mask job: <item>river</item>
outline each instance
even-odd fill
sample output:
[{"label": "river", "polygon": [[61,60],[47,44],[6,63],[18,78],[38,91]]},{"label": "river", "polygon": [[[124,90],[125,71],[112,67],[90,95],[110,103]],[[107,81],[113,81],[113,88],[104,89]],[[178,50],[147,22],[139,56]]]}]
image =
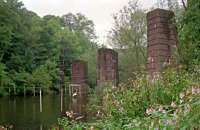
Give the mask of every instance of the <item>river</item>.
[{"label": "river", "polygon": [[[61,105],[60,104],[60,95],[47,95],[42,97],[42,112],[40,112],[40,98],[39,96],[33,97],[4,97],[0,98],[0,125],[5,125],[10,124],[8,125],[13,125],[14,129],[15,130],[48,130],[49,128],[57,123],[57,120],[60,116]],[[65,96],[64,99],[63,110],[68,110],[69,106],[69,100],[68,96]]]}]

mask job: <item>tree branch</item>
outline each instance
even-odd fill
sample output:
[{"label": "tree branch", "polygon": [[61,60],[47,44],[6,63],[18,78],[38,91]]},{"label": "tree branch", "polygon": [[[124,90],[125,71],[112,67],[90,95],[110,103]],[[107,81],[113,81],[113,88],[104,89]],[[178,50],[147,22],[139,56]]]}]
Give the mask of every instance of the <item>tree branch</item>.
[{"label": "tree branch", "polygon": [[185,10],[187,10],[187,7],[184,1],[185,0],[182,0],[182,3]]}]

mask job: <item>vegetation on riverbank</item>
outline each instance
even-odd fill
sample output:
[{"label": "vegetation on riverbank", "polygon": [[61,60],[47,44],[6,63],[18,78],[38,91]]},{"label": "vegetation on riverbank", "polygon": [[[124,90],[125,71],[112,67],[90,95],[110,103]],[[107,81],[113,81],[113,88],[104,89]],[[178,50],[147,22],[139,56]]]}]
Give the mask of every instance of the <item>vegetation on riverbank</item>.
[{"label": "vegetation on riverbank", "polygon": [[189,73],[183,70],[179,71],[174,69],[170,69],[165,72],[163,72],[163,76],[158,80],[153,83],[146,79],[146,76],[140,76],[135,80],[129,79],[129,82],[122,84],[118,87],[108,87],[104,90],[102,98],[102,103],[100,107],[97,103],[87,107],[89,108],[93,106],[94,108],[87,110],[93,110],[87,112],[90,113],[96,112],[95,118],[92,119],[91,123],[82,123],[74,121],[70,121],[66,118],[60,120],[60,125],[66,130],[90,129],[101,130],[103,129],[108,130],[112,130],[153,129],[196,129],[200,128],[200,80],[198,76],[200,74],[199,72]]},{"label": "vegetation on riverbank", "polygon": [[[136,1],[130,1],[119,13],[114,16],[114,25],[109,34],[108,41],[112,47],[119,52],[119,69],[121,84],[117,87],[107,86],[102,92],[101,96],[94,94],[88,104],[88,113],[93,113],[92,118],[86,122],[79,122],[73,119],[63,118],[59,119],[59,125],[65,130],[95,129],[116,130],[130,130],[134,129],[138,130],[149,129],[200,129],[200,78],[199,80],[200,71],[200,4],[199,0],[188,0],[187,5],[180,6],[178,0],[167,0],[167,8],[174,11],[176,15],[176,23],[179,36],[179,42],[177,54],[177,67],[166,69],[158,79],[151,83],[147,78],[144,71],[146,63],[146,49],[147,43],[146,34],[146,18],[145,20],[146,11],[140,8]],[[66,54],[64,54],[66,85],[70,80],[70,65],[73,60],[78,59],[82,59],[88,61],[89,67],[89,86],[95,86],[96,74],[96,51],[98,47],[93,22],[80,13],[76,14],[69,13],[60,17],[51,15],[41,17],[25,8],[22,3],[17,0],[1,0],[0,5],[0,96],[8,95],[9,93],[18,95],[23,94],[25,88],[28,93],[32,94],[35,89],[42,88],[47,92],[50,90],[57,90],[57,85],[59,85],[59,57],[62,56],[62,51],[66,49]],[[163,0],[160,0],[159,5],[166,6]]]},{"label": "vegetation on riverbank", "polygon": [[[138,71],[141,73],[135,73],[125,76],[130,77],[128,81],[124,80],[118,87],[107,86],[103,92],[103,95],[100,99],[101,104],[99,104],[99,100],[93,101],[98,96],[91,97],[90,105],[87,113],[92,113],[96,112],[96,114],[92,120],[84,123],[73,120],[72,121],[66,118],[59,119],[60,126],[66,130],[90,129],[91,130],[144,130],[148,129],[175,130],[182,130],[191,129],[195,130],[200,129],[200,77],[199,79],[200,71],[200,51],[199,44],[200,26],[198,26],[200,23],[199,7],[200,3],[198,0],[191,0],[186,4],[185,2],[183,8],[174,8],[176,0],[172,0],[168,5],[170,10],[176,11],[176,16],[179,38],[177,61],[177,67],[167,68],[158,79],[153,82],[150,82],[142,71]],[[128,21],[125,25],[123,19],[119,19],[123,21],[116,22],[120,29],[116,29],[118,34],[114,40],[118,40],[118,45],[123,47],[123,40],[127,41],[127,39],[133,42],[125,43],[125,47],[131,48],[135,45],[137,48],[137,43],[129,47],[128,44],[134,42],[135,38],[140,40],[141,37],[137,38],[133,32],[131,36],[129,35],[136,25],[131,28],[124,28],[131,23],[135,23],[134,19],[132,22],[129,18]],[[123,18],[126,16],[130,16],[136,19],[137,6],[131,11],[129,10],[121,11]],[[130,66],[123,69],[130,69],[133,63],[131,60]],[[141,68],[143,64],[138,63]],[[129,72],[135,72],[134,70]]]}]

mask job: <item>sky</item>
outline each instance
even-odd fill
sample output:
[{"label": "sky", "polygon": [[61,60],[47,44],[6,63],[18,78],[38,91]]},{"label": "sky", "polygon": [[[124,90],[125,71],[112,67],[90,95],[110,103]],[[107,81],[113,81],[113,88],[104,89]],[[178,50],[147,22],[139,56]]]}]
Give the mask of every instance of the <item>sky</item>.
[{"label": "sky", "polygon": [[[54,15],[61,16],[70,12],[75,14],[80,12],[94,22],[95,26],[96,33],[98,37],[98,40],[100,44],[106,44],[106,37],[108,32],[112,27],[114,21],[113,20],[113,14],[117,13],[121,9],[126,5],[128,4],[129,0],[21,0],[24,4],[27,9],[32,11],[36,13],[40,16],[43,16],[49,14]],[[140,4],[141,4],[142,8],[149,8],[153,6],[157,0],[139,0]]]}]

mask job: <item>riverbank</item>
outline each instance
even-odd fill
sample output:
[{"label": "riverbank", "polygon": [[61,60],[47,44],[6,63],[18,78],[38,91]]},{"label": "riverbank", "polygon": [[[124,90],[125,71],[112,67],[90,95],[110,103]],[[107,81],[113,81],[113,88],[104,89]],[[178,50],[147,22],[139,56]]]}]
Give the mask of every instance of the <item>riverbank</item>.
[{"label": "riverbank", "polygon": [[[99,105],[97,100],[95,104],[93,103],[89,103],[88,110],[89,113],[96,113],[96,115],[90,123],[78,122],[74,120],[71,121],[66,118],[61,119],[59,123],[63,128],[64,130],[68,130],[89,129],[93,128],[96,130],[106,129],[113,130],[117,130],[121,129],[125,130],[137,129],[135,130],[148,129],[193,129],[195,130],[200,128],[200,81],[197,72],[193,73],[189,73],[183,70],[179,71],[169,70],[164,72],[162,77],[153,82],[153,83],[146,79],[146,76],[140,76],[136,79],[131,79],[127,82],[122,84],[118,87],[113,88],[108,86],[104,91],[101,99],[103,99],[101,105]],[[94,101],[97,96],[97,94],[90,98]]]}]

